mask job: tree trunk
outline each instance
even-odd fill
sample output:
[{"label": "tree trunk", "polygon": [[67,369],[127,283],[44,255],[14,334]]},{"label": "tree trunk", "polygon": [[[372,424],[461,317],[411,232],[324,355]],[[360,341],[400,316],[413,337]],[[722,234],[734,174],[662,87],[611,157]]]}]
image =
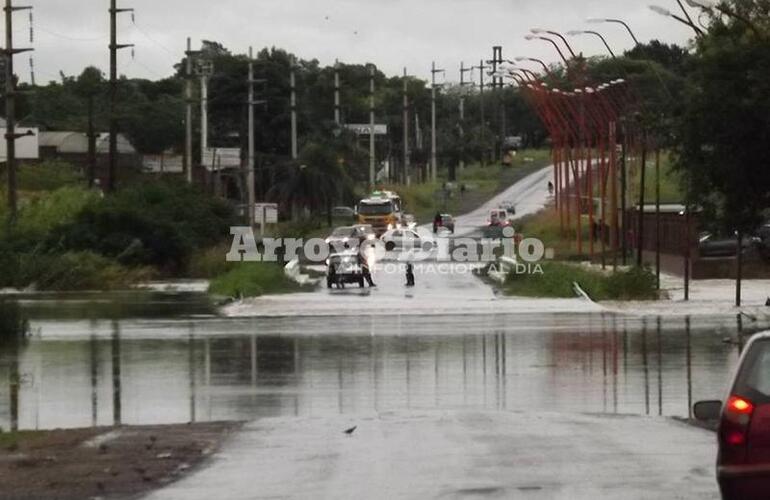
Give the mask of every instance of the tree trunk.
[{"label": "tree trunk", "polygon": [[736,307],[740,307],[742,303],[742,283],[743,261],[742,242],[743,234],[742,230],[737,230],[737,254],[736,285]]}]

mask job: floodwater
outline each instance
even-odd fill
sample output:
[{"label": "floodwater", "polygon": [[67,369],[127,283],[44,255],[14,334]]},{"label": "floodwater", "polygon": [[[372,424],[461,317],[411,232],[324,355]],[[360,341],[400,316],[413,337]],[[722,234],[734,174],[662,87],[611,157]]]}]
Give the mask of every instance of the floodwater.
[{"label": "floodwater", "polygon": [[136,293],[21,297],[21,311],[29,318],[31,335],[27,342],[0,344],[0,427],[28,429],[68,428],[94,425],[162,423],[289,416],[332,416],[396,410],[463,409],[687,416],[693,401],[722,397],[744,339],[764,326],[739,318],[657,319],[593,314],[356,316],[353,311],[324,317],[220,318],[202,294]]}]

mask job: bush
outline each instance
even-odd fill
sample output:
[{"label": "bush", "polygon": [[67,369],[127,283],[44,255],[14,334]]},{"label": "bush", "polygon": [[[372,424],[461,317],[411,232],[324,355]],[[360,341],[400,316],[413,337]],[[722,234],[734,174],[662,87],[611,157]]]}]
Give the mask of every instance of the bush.
[{"label": "bush", "polygon": [[505,284],[505,292],[510,295],[549,298],[567,298],[576,297],[572,284],[577,283],[594,300],[653,300],[658,298],[655,275],[647,269],[635,268],[609,273],[604,273],[572,264],[557,262],[542,263],[543,274],[517,274],[513,272],[509,274]]},{"label": "bush", "polygon": [[279,294],[296,292],[302,290],[298,284],[286,277],[281,266],[273,263],[239,263],[227,273],[218,277],[211,282],[209,290],[210,294],[232,297],[256,297],[265,294]]},{"label": "bush", "polygon": [[105,199],[100,203],[88,206],[80,214],[75,221],[60,228],[48,240],[47,249],[57,251],[94,251],[128,266],[157,266],[172,273],[181,271],[186,265],[195,248],[206,247],[217,243],[229,234],[229,229],[235,222],[235,216],[231,207],[224,201],[204,194],[184,184],[157,183],[131,187]]},{"label": "bush", "polygon": [[153,278],[153,272],[145,268],[129,269],[99,255],[89,252],[65,253],[60,255],[42,254],[19,254],[16,259],[16,271],[12,283],[5,285],[20,288],[32,286],[38,290],[55,291],[100,290],[120,289]]},{"label": "bush", "polygon": [[18,171],[18,180],[19,188],[23,191],[52,191],[63,187],[72,186],[83,182],[82,176],[72,164],[57,160],[48,160],[35,164],[22,164]]}]

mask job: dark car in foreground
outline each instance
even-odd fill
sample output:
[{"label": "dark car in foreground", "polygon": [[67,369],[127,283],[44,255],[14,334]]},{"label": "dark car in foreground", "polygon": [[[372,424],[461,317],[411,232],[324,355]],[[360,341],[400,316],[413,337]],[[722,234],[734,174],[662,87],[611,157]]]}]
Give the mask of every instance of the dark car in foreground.
[{"label": "dark car in foreground", "polygon": [[754,337],[745,348],[729,393],[725,401],[708,401],[696,403],[694,411],[696,418],[702,421],[718,421],[718,438],[717,477],[723,499],[728,500],[770,499],[770,331]]}]

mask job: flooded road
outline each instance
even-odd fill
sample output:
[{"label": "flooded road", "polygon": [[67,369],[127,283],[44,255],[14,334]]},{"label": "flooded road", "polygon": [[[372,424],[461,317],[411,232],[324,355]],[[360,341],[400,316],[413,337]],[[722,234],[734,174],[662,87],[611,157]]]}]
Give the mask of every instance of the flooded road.
[{"label": "flooded road", "polygon": [[[420,315],[229,318],[212,317],[204,299],[196,295],[150,295],[146,315],[131,307],[124,317],[105,306],[91,306],[92,320],[68,320],[70,308],[89,303],[88,297],[57,305],[63,319],[52,319],[53,306],[27,305],[33,336],[22,345],[0,347],[0,427],[9,428],[15,415],[22,430],[95,425],[165,423],[232,419],[250,420],[268,417],[324,417],[404,410],[496,410],[677,416],[686,417],[693,401],[721,397],[738,356],[738,345],[725,344],[725,337],[737,338],[738,327],[747,335],[764,325],[739,326],[737,318],[647,319],[596,314],[466,315],[425,317]],[[155,307],[177,311],[176,317],[156,318]],[[19,380],[18,405],[13,404],[12,381]],[[12,375],[18,360],[18,379]]]}]

